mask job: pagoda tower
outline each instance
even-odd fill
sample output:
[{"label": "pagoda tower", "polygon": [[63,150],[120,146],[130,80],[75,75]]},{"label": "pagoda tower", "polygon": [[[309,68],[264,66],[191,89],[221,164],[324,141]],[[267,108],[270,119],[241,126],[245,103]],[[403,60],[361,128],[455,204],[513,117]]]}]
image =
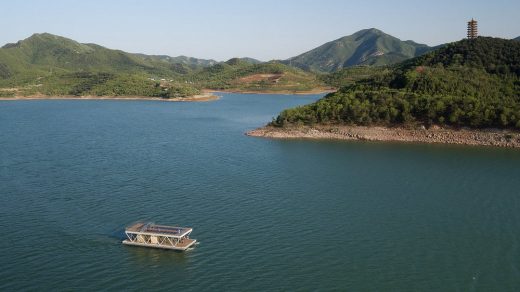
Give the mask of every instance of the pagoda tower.
[{"label": "pagoda tower", "polygon": [[478,30],[477,21],[473,19],[472,20],[468,22],[467,33],[467,38],[470,39],[474,39],[478,37]]}]

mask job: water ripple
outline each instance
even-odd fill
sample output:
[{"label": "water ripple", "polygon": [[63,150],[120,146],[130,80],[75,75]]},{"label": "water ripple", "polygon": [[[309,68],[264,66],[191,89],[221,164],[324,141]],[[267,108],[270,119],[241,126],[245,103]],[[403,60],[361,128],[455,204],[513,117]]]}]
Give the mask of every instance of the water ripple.
[{"label": "water ripple", "polygon": [[[520,184],[517,168],[520,162],[520,153],[509,150],[416,145],[267,140],[246,138],[243,132],[261,125],[282,109],[315,100],[317,96],[229,95],[218,102],[199,104],[169,104],[152,102],[72,101],[11,102],[0,108],[0,227],[6,235],[0,243],[3,254],[0,264],[0,290],[173,290],[355,290],[518,290],[520,247],[520,199],[517,195]],[[123,246],[124,226],[138,220],[192,226],[200,245],[184,253]]]}]

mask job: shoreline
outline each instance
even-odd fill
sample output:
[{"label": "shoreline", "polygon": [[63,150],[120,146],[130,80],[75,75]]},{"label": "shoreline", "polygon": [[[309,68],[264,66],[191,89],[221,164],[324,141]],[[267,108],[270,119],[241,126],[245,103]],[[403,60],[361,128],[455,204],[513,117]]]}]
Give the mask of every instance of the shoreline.
[{"label": "shoreline", "polygon": [[332,125],[328,126],[308,126],[279,128],[268,126],[249,131],[245,134],[248,136],[279,139],[294,139],[335,140],[368,141],[394,142],[411,143],[444,144],[503,147],[512,148],[520,148],[520,132],[495,129],[478,130],[470,129],[454,129],[435,127],[428,129],[411,129],[399,127],[393,128],[378,126],[369,127],[363,126]]},{"label": "shoreline", "polygon": [[36,95],[26,96],[2,97],[1,96],[0,101],[30,100],[130,100],[144,100],[153,101],[176,102],[203,102],[214,101],[220,99],[220,97],[210,92],[203,91],[201,94],[182,98],[163,98],[159,97],[139,96],[91,96],[93,95],[85,96],[69,96],[71,95],[59,96]]},{"label": "shoreline", "polygon": [[177,102],[203,102],[219,100],[221,98],[215,93],[230,93],[253,94],[269,94],[292,95],[328,94],[337,91],[334,89],[315,89],[304,91],[294,91],[284,90],[276,91],[270,90],[258,91],[236,90],[221,90],[203,89],[201,94],[182,98],[167,98],[143,96],[102,96],[88,95],[84,96],[64,95],[59,96],[39,95],[41,94],[25,96],[0,97],[0,101],[32,100],[145,100],[154,101]]},{"label": "shoreline", "polygon": [[315,89],[303,91],[299,91],[281,90],[280,91],[272,90],[255,91],[241,90],[236,89],[236,90],[230,89],[232,90],[218,90],[204,89],[210,92],[219,93],[230,93],[253,94],[268,94],[291,95],[303,95],[322,94],[326,94],[338,91],[335,89]]}]

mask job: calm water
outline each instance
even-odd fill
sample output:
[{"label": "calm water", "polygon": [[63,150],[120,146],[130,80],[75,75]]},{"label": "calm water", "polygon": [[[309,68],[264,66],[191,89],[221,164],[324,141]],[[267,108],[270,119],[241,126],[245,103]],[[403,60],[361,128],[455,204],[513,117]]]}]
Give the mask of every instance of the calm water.
[{"label": "calm water", "polygon": [[[520,150],[448,146],[322,141],[278,141],[247,137],[243,133],[267,122],[283,108],[311,102],[319,96],[293,96],[225,94],[220,101],[205,103],[173,103],[146,101],[0,101],[0,246],[0,290],[7,291],[36,288],[40,290],[142,290],[146,289],[231,290],[377,290],[503,291],[520,289]],[[158,223],[194,226],[192,237],[201,241],[195,249],[186,253],[122,246],[124,226],[136,220],[150,220]]]}]

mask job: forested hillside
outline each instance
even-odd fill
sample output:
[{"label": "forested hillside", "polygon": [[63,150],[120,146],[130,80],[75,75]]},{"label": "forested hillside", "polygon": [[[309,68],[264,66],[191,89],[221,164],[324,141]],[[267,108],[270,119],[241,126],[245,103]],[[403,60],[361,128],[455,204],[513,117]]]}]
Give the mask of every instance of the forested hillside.
[{"label": "forested hillside", "polygon": [[423,56],[406,61],[388,70],[384,70],[366,79],[357,81],[344,87],[340,91],[328,95],[316,103],[282,112],[272,124],[276,126],[283,126],[291,124],[302,124],[329,123],[364,125],[423,125],[428,126],[433,125],[480,128],[513,128],[520,129],[520,43],[515,41],[488,37],[480,37],[476,39],[456,42]]}]

